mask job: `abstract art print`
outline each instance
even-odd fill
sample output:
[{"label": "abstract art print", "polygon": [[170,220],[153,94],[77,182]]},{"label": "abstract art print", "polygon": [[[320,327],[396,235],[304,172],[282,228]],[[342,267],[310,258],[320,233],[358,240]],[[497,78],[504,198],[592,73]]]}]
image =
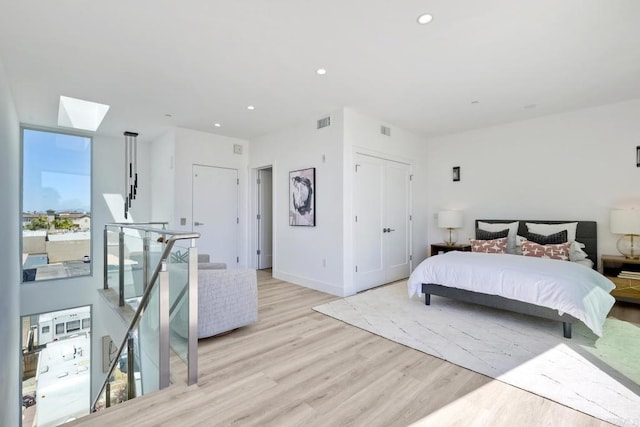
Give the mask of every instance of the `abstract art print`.
[{"label": "abstract art print", "polygon": [[315,168],[310,168],[289,172],[289,178],[290,197],[289,206],[289,224],[292,226],[315,226]]}]

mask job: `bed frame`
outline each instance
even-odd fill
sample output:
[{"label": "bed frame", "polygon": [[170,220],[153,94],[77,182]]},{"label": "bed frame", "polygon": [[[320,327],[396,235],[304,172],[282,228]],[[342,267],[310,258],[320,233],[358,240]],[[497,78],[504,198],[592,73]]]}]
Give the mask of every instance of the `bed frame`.
[{"label": "bed frame", "polygon": [[[552,320],[561,321],[563,325],[563,334],[565,338],[571,338],[571,326],[577,319],[567,314],[559,315],[557,311],[549,308],[506,298],[498,296],[449,287],[439,284],[422,284],[422,291],[425,295],[425,305],[430,305],[430,295],[441,296],[465,302],[472,303]],[[576,241],[586,244],[584,250],[588,254],[588,258],[592,260],[594,264],[593,269],[597,268],[597,223],[593,221],[554,221],[532,220],[476,220],[476,229],[479,221],[490,223],[508,223],[519,221],[518,234],[523,236],[527,234],[526,222],[531,222],[549,224],[555,224],[571,222],[578,222],[576,233]]]}]

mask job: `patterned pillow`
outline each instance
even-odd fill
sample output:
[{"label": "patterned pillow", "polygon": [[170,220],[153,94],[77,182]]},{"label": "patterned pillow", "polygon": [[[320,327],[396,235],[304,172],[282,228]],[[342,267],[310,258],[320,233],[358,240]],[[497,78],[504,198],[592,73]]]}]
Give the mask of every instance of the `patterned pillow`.
[{"label": "patterned pillow", "polygon": [[502,254],[506,252],[508,238],[505,237],[503,238],[488,240],[484,240],[470,239],[470,241],[472,252],[493,253],[498,253]]},{"label": "patterned pillow", "polygon": [[527,240],[543,245],[554,244],[559,244],[564,243],[568,241],[568,233],[566,229],[562,231],[548,235],[543,235],[529,232],[527,236]]},{"label": "patterned pillow", "polygon": [[567,242],[559,244],[555,244],[543,245],[525,240],[522,244],[522,255],[526,256],[546,258],[569,261],[569,249],[571,244]]},{"label": "patterned pillow", "polygon": [[478,228],[477,227],[475,235],[477,240],[491,240],[508,237],[509,230],[508,228],[500,231],[489,231]]}]

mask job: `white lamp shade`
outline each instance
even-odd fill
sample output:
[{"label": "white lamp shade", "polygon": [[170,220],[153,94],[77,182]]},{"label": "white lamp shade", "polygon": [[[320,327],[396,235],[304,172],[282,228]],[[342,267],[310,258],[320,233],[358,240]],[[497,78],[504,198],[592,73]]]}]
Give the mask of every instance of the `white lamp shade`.
[{"label": "white lamp shade", "polygon": [[440,211],[438,214],[438,228],[461,228],[463,225],[463,215],[461,211]]},{"label": "white lamp shade", "polygon": [[610,211],[610,231],[614,234],[640,234],[640,210],[628,209],[619,209]]}]

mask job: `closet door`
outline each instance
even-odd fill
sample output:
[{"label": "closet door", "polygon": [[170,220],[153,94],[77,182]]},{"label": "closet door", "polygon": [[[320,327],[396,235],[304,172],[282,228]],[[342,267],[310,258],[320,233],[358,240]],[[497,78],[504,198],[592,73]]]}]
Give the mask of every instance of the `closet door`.
[{"label": "closet door", "polygon": [[383,283],[385,276],[383,254],[383,223],[384,199],[384,178],[385,160],[374,157],[357,154],[354,169],[354,186],[353,190],[354,198],[354,258],[356,266],[355,283],[357,292],[365,290]]},{"label": "closet door", "polygon": [[410,230],[409,165],[368,155],[356,154],[354,168],[354,237],[355,287],[358,292],[386,283],[408,277],[410,270],[410,257],[409,240]]},{"label": "closet door", "polygon": [[408,277],[410,273],[410,215],[410,180],[409,165],[392,161],[386,161],[384,184],[384,219],[383,224],[387,230],[383,235],[383,258],[385,274],[384,284]]}]

